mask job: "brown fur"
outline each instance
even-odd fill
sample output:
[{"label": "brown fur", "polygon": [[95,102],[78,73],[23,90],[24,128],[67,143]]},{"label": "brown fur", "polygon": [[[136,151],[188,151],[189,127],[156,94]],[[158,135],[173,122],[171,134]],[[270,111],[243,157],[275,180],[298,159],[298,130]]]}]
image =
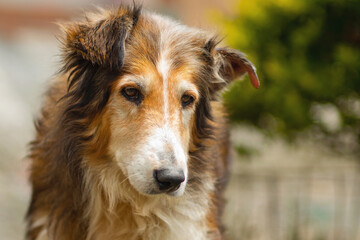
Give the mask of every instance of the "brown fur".
[{"label": "brown fur", "polygon": [[[166,45],[170,52],[172,80],[168,83],[170,89],[175,88],[178,79],[189,79],[190,83],[195,84],[199,93],[196,103],[189,133],[181,127],[182,139],[188,139],[188,167],[189,175],[184,196],[174,197],[163,195],[149,196],[140,193],[133,188],[125,175],[115,163],[109,147],[115,128],[120,128],[124,123],[119,141],[141,141],[141,137],[146,128],[138,127],[149,115],[161,122],[157,114],[161,112],[161,100],[156,97],[163,89],[156,66],[161,49],[158,37],[175,23],[170,20],[147,13],[141,13],[140,7],[121,7],[89,16],[83,22],[71,23],[63,26],[65,37],[63,41],[64,64],[59,76],[54,81],[47,93],[41,114],[36,123],[37,137],[31,144],[30,150],[32,195],[27,215],[28,226],[26,236],[27,240],[44,239],[79,240],[84,239],[164,239],[160,236],[172,236],[171,216],[187,219],[189,223],[196,216],[186,216],[186,212],[205,212],[204,219],[193,223],[202,227],[205,231],[200,239],[222,239],[221,211],[223,206],[222,192],[226,183],[229,160],[229,143],[225,117],[218,96],[219,91],[235,78],[247,72],[254,74],[251,63],[240,53],[234,50],[216,48],[217,42],[214,37],[200,30],[185,28],[169,38]],[[123,84],[123,76],[130,73],[149,76],[158,87],[142,104],[151,108],[151,112],[141,112],[133,119],[115,126],[111,123],[118,106],[130,111],[132,107],[124,100],[118,98],[119,85]],[[175,114],[178,110],[177,99],[173,95],[170,99],[170,112]]]}]

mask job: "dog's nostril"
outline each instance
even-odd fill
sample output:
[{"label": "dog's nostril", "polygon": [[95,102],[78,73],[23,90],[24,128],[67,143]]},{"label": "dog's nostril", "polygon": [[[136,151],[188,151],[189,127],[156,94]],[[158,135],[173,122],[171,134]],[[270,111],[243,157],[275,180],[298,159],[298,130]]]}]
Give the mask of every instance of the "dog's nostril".
[{"label": "dog's nostril", "polygon": [[171,190],[175,190],[185,179],[185,177],[183,171],[178,169],[162,169],[158,170],[154,170],[154,177],[156,180],[158,184],[161,191]]}]

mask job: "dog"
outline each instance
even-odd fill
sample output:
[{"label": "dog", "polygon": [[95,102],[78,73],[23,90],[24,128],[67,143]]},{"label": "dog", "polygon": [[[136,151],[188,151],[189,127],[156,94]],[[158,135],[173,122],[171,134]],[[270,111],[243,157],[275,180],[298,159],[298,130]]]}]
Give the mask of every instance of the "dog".
[{"label": "dog", "polygon": [[225,112],[221,103],[220,93],[230,82],[248,73],[255,88],[260,87],[254,66],[237,50],[219,47],[217,37],[205,31],[188,27],[166,17],[146,11],[136,4],[132,6],[121,6],[108,10],[101,9],[89,14],[82,20],[61,25],[64,35],[60,40],[62,48],[62,67],[46,93],[41,113],[35,122],[36,138],[30,145],[29,158],[31,162],[30,177],[32,195],[26,218],[27,223],[26,240],[107,240],[111,239],[142,240],[224,239],[221,215],[224,201],[222,195],[227,180],[230,156],[229,137]]}]

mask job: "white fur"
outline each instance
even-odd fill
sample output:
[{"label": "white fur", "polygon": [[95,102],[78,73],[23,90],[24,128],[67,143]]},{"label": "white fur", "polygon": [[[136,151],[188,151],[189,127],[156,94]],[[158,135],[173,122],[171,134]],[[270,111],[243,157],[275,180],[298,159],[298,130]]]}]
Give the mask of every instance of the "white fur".
[{"label": "white fur", "polygon": [[38,235],[36,239],[37,240],[48,240],[49,239],[47,233],[47,229],[43,229]]},{"label": "white fur", "polygon": [[32,229],[45,225],[47,222],[47,217],[43,216],[45,217],[41,217],[34,221],[31,225],[30,229]]},{"label": "white fur", "polygon": [[[184,152],[188,149],[183,149],[178,136],[171,129],[166,126],[160,128],[156,128],[152,130],[147,139],[142,142],[136,149],[130,149],[118,148],[115,151],[115,155],[116,161],[122,170],[124,174],[128,177],[130,182],[134,188],[143,193],[150,193],[148,189],[156,189],[157,185],[153,177],[153,170],[169,167],[180,168],[184,171],[185,178],[187,179],[187,156]],[[172,195],[179,196],[185,191],[186,179],[177,191]],[[165,158],[159,159],[158,154],[160,154]],[[174,154],[174,159],[170,156]],[[175,160],[175,162],[171,162],[171,160]]]},{"label": "white fur", "polygon": [[30,230],[33,229],[40,227],[42,227],[42,229],[38,235],[36,239],[37,240],[46,240],[48,239],[47,232],[46,224],[48,223],[48,218],[45,216],[44,216],[37,219],[31,224],[30,229]]}]

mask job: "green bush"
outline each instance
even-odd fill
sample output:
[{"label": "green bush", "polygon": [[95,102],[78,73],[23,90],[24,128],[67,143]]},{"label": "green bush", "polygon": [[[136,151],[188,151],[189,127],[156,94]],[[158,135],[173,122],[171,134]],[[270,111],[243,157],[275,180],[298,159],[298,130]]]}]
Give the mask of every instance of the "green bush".
[{"label": "green bush", "polygon": [[[360,0],[240,0],[237,6],[236,14],[230,17],[218,13],[214,15],[223,30],[226,37],[225,41],[232,47],[243,51],[255,65],[262,85],[259,90],[254,90],[248,81],[236,82],[229,91],[224,94],[225,102],[229,109],[231,119],[235,122],[248,122],[268,132],[290,136],[297,132],[309,129],[317,129],[326,136],[333,136],[349,129],[359,137],[360,129],[359,119],[360,113]],[[329,127],[321,114],[321,109],[328,106],[337,120],[335,127]]]}]

